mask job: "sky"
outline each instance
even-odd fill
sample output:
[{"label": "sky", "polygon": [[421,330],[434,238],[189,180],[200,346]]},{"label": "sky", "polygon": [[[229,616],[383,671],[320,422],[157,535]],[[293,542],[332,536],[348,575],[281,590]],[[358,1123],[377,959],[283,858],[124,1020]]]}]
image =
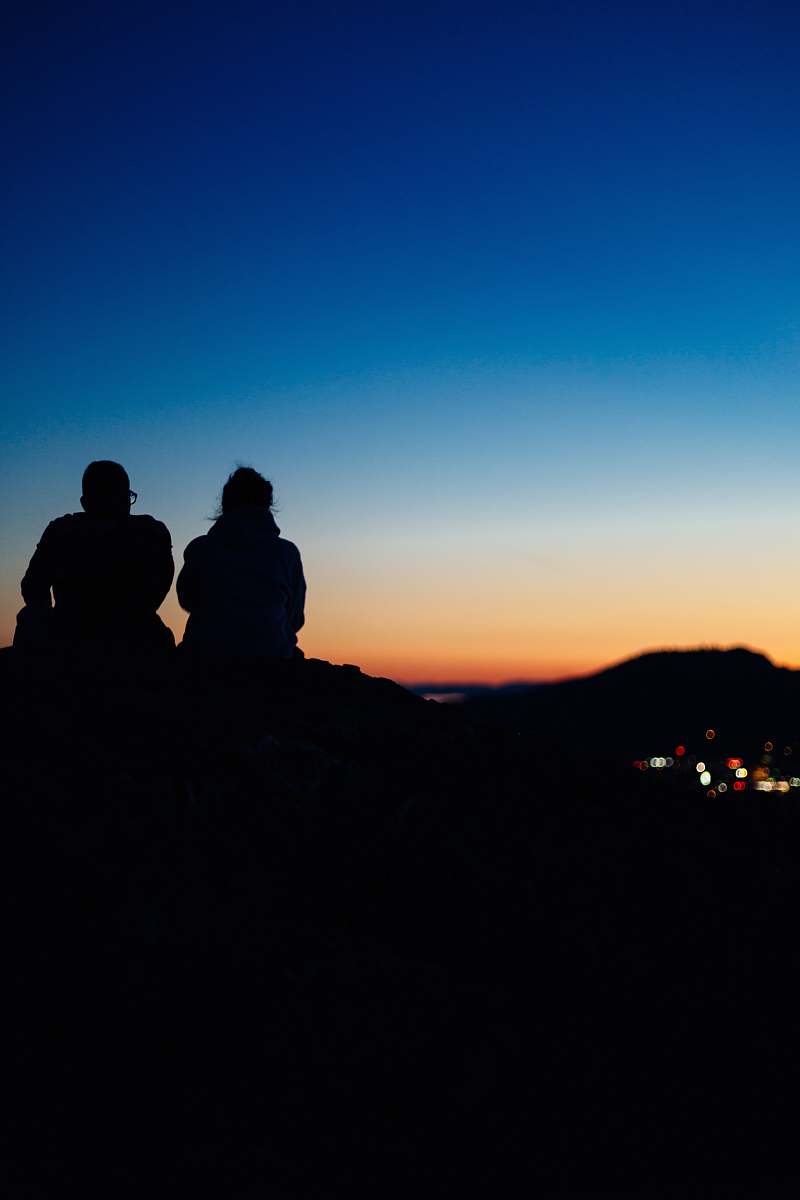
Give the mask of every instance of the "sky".
[{"label": "sky", "polygon": [[[663,646],[750,644],[788,665],[800,665],[800,563],[797,552],[800,329],[800,10],[787,4],[246,4],[44,6],[14,13],[4,41],[5,180],[0,238],[5,280],[2,361],[0,644],[10,643],[26,562],[49,519],[79,509],[81,471],[95,457],[122,461],[146,511],[169,525],[178,568],[186,542],[207,530],[226,476],[239,462],[254,466],[274,482],[281,532],[300,547],[309,587],[303,651],[407,682],[541,680],[590,671],[641,650]],[[179,639],[185,618],[172,591],[161,611]]]}]

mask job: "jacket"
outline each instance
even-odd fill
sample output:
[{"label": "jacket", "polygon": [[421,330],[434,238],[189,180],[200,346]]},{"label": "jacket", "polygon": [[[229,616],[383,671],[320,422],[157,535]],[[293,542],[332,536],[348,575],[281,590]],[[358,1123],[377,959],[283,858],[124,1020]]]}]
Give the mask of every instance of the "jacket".
[{"label": "jacket", "polygon": [[44,531],[21,582],[21,591],[28,610],[48,614],[54,601],[52,616],[55,632],[71,637],[118,635],[148,638],[157,620],[156,612],[171,587],[174,571],[170,533],[164,524],[150,516],[103,517],[77,512],[52,521]]},{"label": "jacket", "polygon": [[270,510],[248,505],[220,516],[208,533],[193,540],[184,551],[184,564],[176,581],[179,604],[190,613],[182,644],[189,649],[217,656],[275,659],[291,659],[304,618],[306,587],[299,549],[291,542],[282,538]]}]

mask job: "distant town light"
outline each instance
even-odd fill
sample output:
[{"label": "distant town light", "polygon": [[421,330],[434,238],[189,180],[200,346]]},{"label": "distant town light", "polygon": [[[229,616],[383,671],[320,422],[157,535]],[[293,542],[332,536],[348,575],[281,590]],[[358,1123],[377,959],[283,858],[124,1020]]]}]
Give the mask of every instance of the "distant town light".
[{"label": "distant town light", "polygon": [[686,752],[686,747],[682,744],[680,744],[675,747],[675,754],[678,758],[684,756]]},{"label": "distant town light", "polygon": [[706,764],[700,760],[696,765],[696,770],[699,774],[706,770]]},{"label": "distant town light", "polygon": [[705,770],[700,774],[700,781],[701,785],[706,786],[710,785],[711,779],[711,775],[709,771]]},{"label": "distant town light", "polygon": [[732,757],[728,759],[727,764],[728,768],[735,770],[742,767],[743,763],[741,758]]},{"label": "distant town light", "polygon": [[742,780],[738,780],[733,784],[734,790],[739,791],[743,791],[746,787],[746,783]]},{"label": "distant town light", "polygon": [[715,798],[717,793],[716,792],[714,788],[710,788],[707,792],[707,797],[710,798]]},{"label": "distant town light", "polygon": [[716,731],[712,728],[706,729],[705,736],[706,740],[711,741],[716,737]]},{"label": "distant town light", "polygon": [[739,767],[735,772],[737,779],[744,779],[747,777],[748,773],[747,769],[743,767]]},{"label": "distant town light", "polygon": [[665,762],[666,768],[670,768],[674,765],[674,761],[672,757],[666,757]]},{"label": "distant town light", "polygon": [[764,744],[764,751],[768,753],[774,749],[774,744],[770,741],[766,741]]},{"label": "distant town light", "polygon": [[800,777],[795,776],[790,778],[789,782],[791,787],[794,788],[800,787]]},{"label": "distant town light", "polygon": [[723,781],[718,784],[717,789],[720,794],[724,794],[727,790],[727,784]]}]

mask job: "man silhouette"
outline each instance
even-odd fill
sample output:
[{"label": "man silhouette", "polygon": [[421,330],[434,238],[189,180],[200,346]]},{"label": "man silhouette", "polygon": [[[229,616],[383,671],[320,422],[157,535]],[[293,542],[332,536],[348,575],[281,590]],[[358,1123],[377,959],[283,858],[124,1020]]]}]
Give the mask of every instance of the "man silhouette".
[{"label": "man silhouette", "polygon": [[174,572],[170,533],[164,524],[150,516],[131,516],[130,510],[137,497],[131,490],[127,471],[117,462],[103,460],[90,463],[83,474],[81,504],[83,512],[66,515],[51,522],[45,530],[20,585],[25,605],[18,615],[14,645],[28,648],[62,642],[102,641],[143,648],[164,649],[174,646],[174,637],[156,614],[170,587]]}]

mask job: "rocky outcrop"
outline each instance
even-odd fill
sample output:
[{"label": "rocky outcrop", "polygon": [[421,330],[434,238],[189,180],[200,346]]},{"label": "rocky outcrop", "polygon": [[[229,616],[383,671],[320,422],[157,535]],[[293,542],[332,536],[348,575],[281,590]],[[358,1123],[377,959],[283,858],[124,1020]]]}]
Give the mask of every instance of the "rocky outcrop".
[{"label": "rocky outcrop", "polygon": [[[558,722],[485,724],[473,708],[424,702],[391,682],[313,660],[279,673],[194,671],[183,665],[114,658],[21,664],[1,654],[3,820],[0,861],[4,890],[4,1078],[13,1103],[2,1160],[4,1194],[48,1198],[98,1188],[114,1196],[207,1189],[234,1197],[482,1191],[510,1195],[522,1183],[538,1195],[645,1194],[757,1194],[763,1180],[794,1171],[794,1096],[800,1086],[795,877],[800,821],[793,797],[703,799],[658,791],[587,738],[557,739]],[[606,718],[586,701],[579,718],[591,729]]]}]

